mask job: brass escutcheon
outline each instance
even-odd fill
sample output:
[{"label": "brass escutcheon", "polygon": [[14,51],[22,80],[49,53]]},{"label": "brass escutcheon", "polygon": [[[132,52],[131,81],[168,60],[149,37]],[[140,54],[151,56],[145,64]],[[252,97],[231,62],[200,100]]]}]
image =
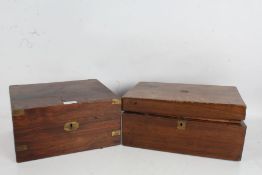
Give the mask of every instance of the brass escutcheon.
[{"label": "brass escutcheon", "polygon": [[64,130],[68,132],[76,130],[79,128],[79,123],[75,121],[73,122],[69,122],[65,123],[64,128]]},{"label": "brass escutcheon", "polygon": [[184,130],[185,130],[186,126],[186,121],[184,120],[178,120],[177,123],[177,129]]}]

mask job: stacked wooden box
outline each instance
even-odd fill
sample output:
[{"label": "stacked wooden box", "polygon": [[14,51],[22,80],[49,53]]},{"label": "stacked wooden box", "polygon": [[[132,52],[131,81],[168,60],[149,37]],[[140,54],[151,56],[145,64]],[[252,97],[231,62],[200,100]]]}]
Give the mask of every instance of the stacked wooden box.
[{"label": "stacked wooden box", "polygon": [[142,82],[137,84],[134,88],[128,91],[122,98],[122,108],[124,112],[122,119],[123,137],[123,145],[172,152],[232,160],[241,160],[246,128],[244,122],[246,111],[246,106],[235,87],[221,86],[193,85],[146,82]]}]

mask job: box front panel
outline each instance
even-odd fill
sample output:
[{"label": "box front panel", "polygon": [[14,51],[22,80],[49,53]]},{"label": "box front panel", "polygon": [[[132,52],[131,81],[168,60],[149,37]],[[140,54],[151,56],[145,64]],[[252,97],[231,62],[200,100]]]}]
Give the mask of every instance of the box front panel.
[{"label": "box front panel", "polygon": [[120,144],[120,128],[121,124],[120,115],[121,117],[120,105],[116,104],[112,104],[112,102],[99,102],[95,103],[75,104],[56,106],[45,108],[31,109],[25,110],[21,116],[13,116],[15,142],[17,161],[20,162],[69,153],[104,147],[116,145]]},{"label": "box front panel", "polygon": [[123,145],[157,150],[187,154],[231,160],[240,160],[242,153],[245,135],[246,127],[243,122],[234,124],[230,123],[224,123],[195,120],[182,120],[174,118],[161,117],[157,116],[129,113],[123,113],[122,123]]}]

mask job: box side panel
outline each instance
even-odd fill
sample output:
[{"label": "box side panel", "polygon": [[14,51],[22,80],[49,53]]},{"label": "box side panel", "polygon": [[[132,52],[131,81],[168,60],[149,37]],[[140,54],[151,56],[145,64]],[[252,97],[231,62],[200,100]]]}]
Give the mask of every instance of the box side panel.
[{"label": "box side panel", "polygon": [[146,99],[126,98],[122,98],[122,108],[124,111],[135,112],[150,114],[155,114],[167,116],[185,117],[192,118],[201,118],[227,120],[236,120],[240,121],[245,119],[246,111],[246,106],[227,105],[223,105],[203,103],[194,103],[169,101],[151,100]]},{"label": "box side panel", "polygon": [[113,104],[111,102],[103,102],[79,104],[75,104],[56,106],[45,108],[29,109],[25,110],[23,115],[19,116],[13,116],[14,133],[17,162],[21,162],[31,160],[70,153],[92,149],[106,147],[120,144],[120,128],[121,123],[120,119],[121,115],[120,105]]},{"label": "box side panel", "polygon": [[123,145],[143,148],[164,151],[187,154],[216,158],[231,160],[240,160],[241,158],[243,147],[246,127],[241,124],[235,124],[212,122],[193,120],[183,120],[183,128],[178,124],[182,121],[174,118],[168,118],[146,115],[130,113],[124,113],[122,118],[123,122],[122,130],[123,138]]}]

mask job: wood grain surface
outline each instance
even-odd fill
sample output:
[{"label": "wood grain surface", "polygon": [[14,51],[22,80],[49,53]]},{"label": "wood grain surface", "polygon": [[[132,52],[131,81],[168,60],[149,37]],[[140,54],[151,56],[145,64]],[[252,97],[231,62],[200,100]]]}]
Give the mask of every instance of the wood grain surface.
[{"label": "wood grain surface", "polygon": [[64,104],[62,102],[72,101],[76,101],[79,103],[93,102],[100,101],[107,101],[117,97],[113,92],[96,79],[90,79],[88,80],[68,81],[64,82],[44,83],[37,84],[19,85],[13,85],[9,87],[12,108],[13,110],[20,109],[27,109],[41,107],[45,107]]},{"label": "wood grain surface", "polygon": [[[124,112],[122,119],[122,125],[123,145],[142,148],[186,154],[231,160],[239,160],[241,159],[244,142],[246,127],[243,122],[239,123],[212,122],[208,121],[184,119],[184,120],[171,117],[167,117],[134,113],[130,113]],[[185,129],[178,129],[178,121],[185,121]]]},{"label": "wood grain surface", "polygon": [[[16,112],[13,112],[13,124],[17,162],[21,162],[31,160],[70,153],[92,149],[106,147],[120,144],[121,135],[116,135],[112,136],[112,132],[117,131],[121,129],[121,109],[119,104],[112,104],[112,98],[117,98],[114,94],[102,85],[96,80],[87,80],[87,82],[79,81],[65,83],[51,83],[49,87],[48,84],[40,85],[12,86],[11,91],[11,98],[13,111],[24,109],[18,116]],[[79,128],[72,131],[68,131],[64,130],[64,125],[69,122],[75,122],[79,123]],[[79,103],[63,105],[62,100],[73,100]]]},{"label": "wood grain surface", "polygon": [[216,119],[225,120],[235,120],[240,121],[245,119],[246,113],[246,106],[239,93],[236,87],[226,86],[197,85],[183,84],[167,83],[147,82],[140,82],[133,88],[128,91],[122,98],[122,108],[124,111],[144,113],[151,114],[157,114],[167,116],[198,118]]}]

